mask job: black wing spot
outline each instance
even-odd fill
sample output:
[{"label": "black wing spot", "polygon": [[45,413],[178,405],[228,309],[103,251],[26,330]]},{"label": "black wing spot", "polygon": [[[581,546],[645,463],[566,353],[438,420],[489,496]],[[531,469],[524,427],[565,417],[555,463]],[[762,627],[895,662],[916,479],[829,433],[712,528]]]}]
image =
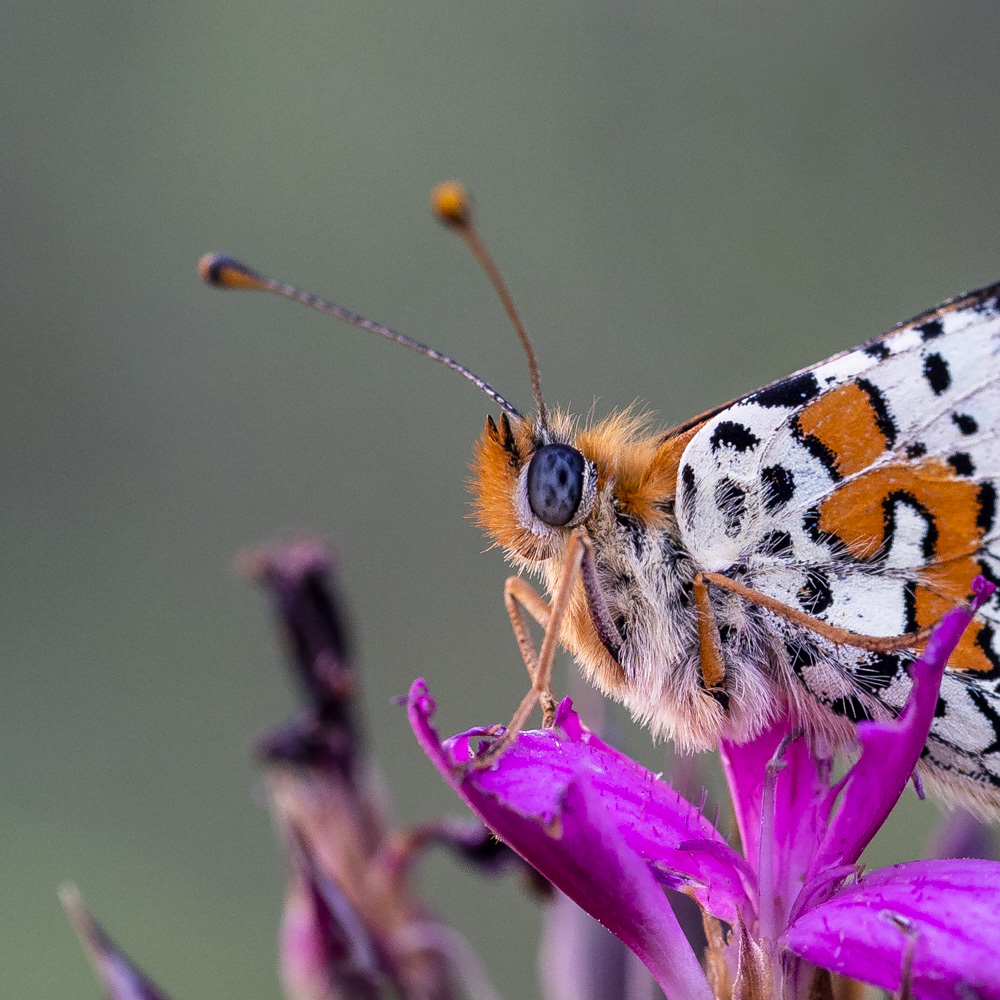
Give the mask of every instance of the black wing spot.
[{"label": "black wing spot", "polygon": [[899,674],[901,660],[899,654],[885,653],[874,653],[869,655],[861,665],[858,672],[858,680],[868,691],[877,692],[889,687]]},{"label": "black wing spot", "polygon": [[889,357],[891,352],[884,342],[880,341],[870,344],[863,348],[863,352],[870,357],[880,360],[884,360]]},{"label": "black wing spot", "polygon": [[[994,734],[994,742],[981,750],[980,755],[984,757],[1000,751],[1000,717],[985,693],[976,687],[969,686],[966,690],[978,713],[989,722]],[[993,779],[995,785],[996,779]]]},{"label": "black wing spot", "polygon": [[861,378],[856,380],[856,384],[867,396],[875,416],[876,425],[885,438],[887,448],[891,449],[895,443],[897,432],[895,423],[888,411],[887,404],[881,391],[869,380]]},{"label": "black wing spot", "polygon": [[695,472],[691,464],[684,464],[681,475],[684,491],[682,498],[682,509],[687,525],[691,524],[694,516],[697,493]]},{"label": "black wing spot", "polygon": [[992,598],[990,599],[994,606],[1000,606],[1000,578],[993,571],[989,563],[985,558],[978,560],[979,573],[997,588]]},{"label": "black wing spot", "polygon": [[895,512],[897,504],[902,504],[911,508],[925,521],[926,529],[921,544],[922,555],[927,559],[931,559],[935,554],[939,534],[933,514],[907,490],[891,491],[883,500],[883,545],[878,555],[884,558],[892,548],[896,524],[896,516]]},{"label": "black wing spot", "polygon": [[785,506],[792,498],[794,494],[794,481],[793,472],[780,464],[766,467],[761,470],[761,478],[764,484],[764,505],[767,510],[772,512]]},{"label": "black wing spot", "polygon": [[872,721],[873,717],[869,710],[860,699],[853,695],[849,695],[833,700],[830,704],[830,709],[836,714],[844,716],[853,722]]},{"label": "black wing spot", "polygon": [[927,452],[927,446],[922,442],[915,442],[906,448],[906,457],[912,460],[924,456]]},{"label": "black wing spot", "polygon": [[808,535],[815,543],[829,546],[834,556],[843,555],[845,548],[840,538],[834,534],[823,530],[819,527],[820,515],[819,505],[810,508],[803,514],[802,523],[804,529]]},{"label": "black wing spot", "polygon": [[772,386],[764,388],[751,396],[748,400],[766,408],[782,407],[789,408],[802,405],[819,394],[820,388],[816,379],[812,373],[805,373],[782,381]]},{"label": "black wing spot", "polygon": [[936,319],[927,322],[916,328],[919,332],[922,340],[925,342],[941,336],[944,332],[942,323],[940,319]]},{"label": "black wing spot", "polygon": [[793,546],[791,535],[787,532],[775,530],[767,533],[762,537],[757,547],[758,553],[767,556],[781,556],[789,552]]},{"label": "black wing spot", "polygon": [[760,439],[745,425],[734,421],[721,421],[716,427],[710,439],[713,451],[717,451],[721,447],[726,446],[731,447],[741,453],[753,449],[760,443]]},{"label": "black wing spot", "polygon": [[818,616],[833,603],[832,591],[829,579],[825,573],[817,570],[810,570],[807,576],[806,582],[796,595],[800,605],[807,614]]},{"label": "black wing spot", "polygon": [[978,528],[982,531],[983,535],[989,534],[994,524],[996,509],[997,496],[995,487],[989,482],[985,482],[980,485],[977,497],[979,507],[976,523]]},{"label": "black wing spot", "polygon": [[967,476],[973,475],[975,468],[970,455],[964,452],[957,452],[948,457],[947,461],[952,467],[958,475]]},{"label": "black wing spot", "polygon": [[993,641],[995,637],[995,631],[992,625],[984,622],[981,626],[975,640],[975,644],[980,648],[992,666],[992,670],[985,673],[977,672],[976,677],[981,680],[991,680],[1000,676],[1000,662],[993,647]]},{"label": "black wing spot", "polygon": [[791,429],[793,437],[799,441],[808,452],[822,464],[833,481],[839,481],[842,477],[836,466],[836,456],[833,450],[817,437],[813,435],[808,435],[803,432],[797,415],[791,422]]},{"label": "black wing spot", "polygon": [[[805,672],[811,667],[816,666],[819,661],[820,655],[816,646],[809,640],[802,638],[793,638],[785,641],[785,649],[789,659],[790,667],[802,683],[808,688],[808,683]],[[815,694],[818,700],[823,700],[820,695]]]},{"label": "black wing spot", "polygon": [[790,665],[797,675],[802,679],[804,667],[816,665],[816,649],[812,644],[801,640],[790,640],[785,643],[786,651],[789,657]]},{"label": "black wing spot", "polygon": [[746,512],[746,490],[731,479],[726,477],[717,484],[715,490],[715,499],[716,505],[723,517],[727,537],[733,538],[740,533],[742,520]]},{"label": "black wing spot", "polygon": [[940,395],[951,386],[951,377],[948,364],[940,354],[934,353],[926,356],[924,360],[923,373],[934,393]]},{"label": "black wing spot", "polygon": [[974,434],[978,431],[978,423],[971,415],[956,413],[952,413],[951,418],[953,422],[958,428],[961,434],[967,436]]},{"label": "black wing spot", "polygon": [[909,633],[919,631],[919,626],[917,622],[916,607],[916,583],[913,581],[907,581],[904,585],[903,593],[904,601],[905,623],[905,632]]}]

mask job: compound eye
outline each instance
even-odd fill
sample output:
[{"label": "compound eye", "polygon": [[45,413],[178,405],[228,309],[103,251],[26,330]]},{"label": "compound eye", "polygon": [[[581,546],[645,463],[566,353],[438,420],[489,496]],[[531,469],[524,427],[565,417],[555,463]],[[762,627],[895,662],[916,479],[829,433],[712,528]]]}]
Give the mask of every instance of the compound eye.
[{"label": "compound eye", "polygon": [[527,491],[530,508],[537,518],[547,525],[554,527],[564,526],[572,519],[580,504],[583,488],[585,461],[583,457],[576,449],[564,444],[550,444],[543,446],[536,451],[529,464],[527,476]]}]

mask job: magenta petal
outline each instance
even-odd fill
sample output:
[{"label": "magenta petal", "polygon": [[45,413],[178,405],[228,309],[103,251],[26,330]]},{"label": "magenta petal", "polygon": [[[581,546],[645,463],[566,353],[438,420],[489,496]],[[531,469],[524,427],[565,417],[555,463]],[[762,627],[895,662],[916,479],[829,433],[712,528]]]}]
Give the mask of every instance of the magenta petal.
[{"label": "magenta petal", "polygon": [[914,996],[920,1000],[952,1000],[957,997],[1000,998],[1000,921],[1000,863],[980,860],[914,861],[873,872],[797,918],[782,941],[794,953],[813,963],[892,992],[900,990],[903,955],[909,941],[913,951],[912,980]]},{"label": "magenta petal", "polygon": [[[552,731],[524,733],[490,770],[472,771],[461,781],[455,774],[455,765],[470,760],[470,733],[441,744],[430,722],[435,706],[422,680],[412,686],[408,705],[411,723],[422,747],[448,781],[483,821],[539,872],[615,934],[645,963],[671,1000],[711,1000],[711,992],[696,956],[689,946],[666,897],[635,845],[654,837],[657,820],[667,816],[667,836],[677,839],[676,826],[688,820],[687,838],[716,832],[690,805],[670,817],[660,801],[674,798],[671,790],[585,730],[565,706],[561,712],[562,736]],[[636,814],[635,804],[641,794],[651,815],[647,821]],[[613,786],[622,792],[621,808],[616,810],[608,790]]]},{"label": "magenta petal", "polygon": [[[472,772],[461,782],[455,776],[456,766],[473,758],[472,741],[488,734],[480,728],[440,742],[429,722],[434,703],[422,681],[415,681],[410,693],[410,720],[419,741],[439,770],[491,829],[497,830],[493,821],[486,816],[478,799],[489,796],[493,811],[511,812],[532,822],[531,829],[554,824],[560,812],[564,789],[582,774],[628,847],[646,862],[660,883],[690,894],[713,915],[734,923],[739,912],[751,920],[755,912],[755,886],[747,886],[746,865],[699,809],[650,772],[598,738],[583,726],[567,698],[559,707],[554,729],[523,732],[492,769]],[[509,845],[526,858],[524,850],[512,839]],[[715,845],[711,852],[703,849],[708,841]]]},{"label": "magenta petal", "polygon": [[[829,787],[829,762],[816,760],[804,738],[792,738],[792,726],[783,717],[746,744],[736,744],[725,741],[720,745],[720,754],[736,812],[738,825],[746,856],[761,877],[760,893],[769,900],[770,917],[765,930],[784,927],[791,906],[802,886],[824,832],[829,807],[826,798]],[[762,804],[772,800],[765,794],[768,766],[773,761],[778,770],[773,784],[773,814],[762,827]],[[761,829],[766,831],[766,842],[761,846]],[[787,738],[779,761],[776,756]]]},{"label": "magenta petal", "polygon": [[[843,780],[840,802],[812,868],[813,874],[823,867],[855,862],[887,817],[907,784],[925,745],[934,716],[942,676],[950,656],[972,618],[972,611],[962,608],[950,612],[935,629],[922,656],[911,667],[913,685],[906,703],[897,719],[887,722],[859,724],[857,731],[862,754]],[[980,577],[972,584],[977,596],[973,608],[978,608],[993,592],[994,587]]]},{"label": "magenta petal", "polygon": [[789,731],[787,720],[783,719],[765,729],[749,742],[738,744],[725,740],[721,741],[719,748],[720,756],[732,800],[743,849],[746,857],[756,862],[759,848],[761,817],[761,803],[766,767]]}]

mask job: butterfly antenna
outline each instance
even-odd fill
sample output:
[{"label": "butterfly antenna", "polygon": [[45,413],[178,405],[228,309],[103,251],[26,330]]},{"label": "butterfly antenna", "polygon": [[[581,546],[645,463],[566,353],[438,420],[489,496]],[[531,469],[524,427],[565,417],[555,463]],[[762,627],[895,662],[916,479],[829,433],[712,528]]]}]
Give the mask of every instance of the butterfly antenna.
[{"label": "butterfly antenna", "polygon": [[529,374],[541,429],[547,432],[549,428],[548,415],[541,391],[537,360],[531,343],[507,285],[492,257],[479,236],[472,219],[471,201],[465,189],[460,183],[452,181],[436,185],[431,196],[431,210],[438,220],[461,237],[491,282],[516,333],[527,358]]},{"label": "butterfly antenna", "polygon": [[219,288],[264,291],[298,302],[356,327],[370,331],[416,351],[457,372],[475,385],[513,417],[524,420],[523,415],[509,402],[487,383],[464,366],[438,351],[382,324],[372,321],[322,298],[259,273],[236,259],[223,255],[210,253],[203,256],[198,265],[199,275],[205,283]]}]

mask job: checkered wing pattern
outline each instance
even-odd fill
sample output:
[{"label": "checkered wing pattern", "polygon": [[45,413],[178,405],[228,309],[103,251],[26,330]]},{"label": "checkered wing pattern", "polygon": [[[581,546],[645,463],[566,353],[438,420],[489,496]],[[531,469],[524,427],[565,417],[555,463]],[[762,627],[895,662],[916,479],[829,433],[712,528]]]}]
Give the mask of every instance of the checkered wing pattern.
[{"label": "checkered wing pattern", "polygon": [[[891,637],[921,630],[968,597],[974,576],[1000,579],[1000,544],[996,513],[1000,474],[1000,284],[956,298],[859,347],[756,392],[712,415],[687,445],[678,474],[678,518],[684,543],[699,566],[728,576],[826,623],[865,636]],[[950,664],[924,762],[944,779],[950,771],[986,785],[1000,786],[1000,591],[970,629]],[[910,684],[905,668],[918,652],[875,653],[826,641],[806,628],[766,612],[781,641],[786,669],[821,703],[852,720],[895,713],[904,703]]]}]

